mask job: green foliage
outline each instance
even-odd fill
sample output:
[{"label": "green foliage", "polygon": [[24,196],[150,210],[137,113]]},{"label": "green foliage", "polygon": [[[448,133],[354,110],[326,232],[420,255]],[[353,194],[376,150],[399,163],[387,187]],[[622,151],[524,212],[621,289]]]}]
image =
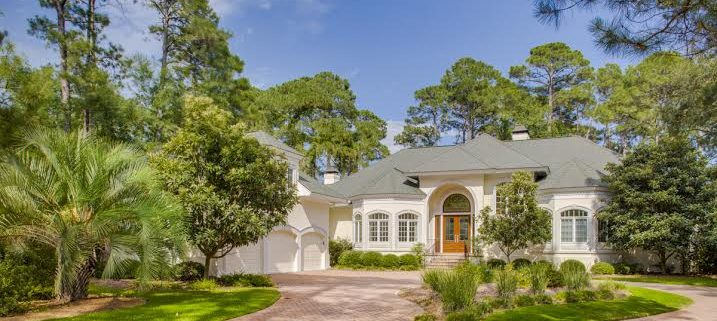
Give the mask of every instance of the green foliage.
[{"label": "green foliage", "polygon": [[434,292],[438,293],[442,290],[441,285],[441,279],[446,272],[442,270],[427,270],[422,273],[422,279],[423,283],[428,285]]},{"label": "green foliage", "polygon": [[589,286],[590,280],[590,276],[586,271],[585,267],[581,262],[574,260],[566,260],[565,262],[561,263],[560,272],[562,275],[566,286],[570,291],[574,291],[581,290]]},{"label": "green foliage", "polygon": [[587,270],[584,264],[580,261],[574,259],[570,259],[563,261],[560,265],[560,272],[570,269],[570,270],[587,271]]},{"label": "green foliage", "polygon": [[478,275],[474,274],[472,269],[468,268],[457,268],[453,270],[430,270],[424,271],[422,278],[425,284],[426,284],[441,297],[444,311],[448,312],[459,311],[472,305],[475,294],[480,281]]},{"label": "green foliage", "polygon": [[171,197],[161,191],[159,177],[148,165],[144,156],[135,148],[121,144],[110,143],[94,136],[77,133],[68,134],[54,130],[32,130],[24,134],[19,149],[0,165],[0,185],[4,186],[0,193],[0,238],[12,237],[14,244],[39,243],[52,249],[57,253],[55,291],[59,298],[72,300],[85,297],[89,280],[99,261],[105,261],[103,277],[120,274],[134,262],[139,262],[136,275],[142,284],[159,277],[169,268],[170,255],[182,249],[183,233],[179,226],[181,209]]},{"label": "green foliage", "polygon": [[625,275],[632,274],[636,273],[636,266],[623,262],[621,262],[614,265],[615,273],[618,274]]},{"label": "green foliage", "polygon": [[536,304],[536,301],[534,297],[530,295],[516,295],[513,301],[516,306],[519,307],[531,306]]},{"label": "green foliage", "polygon": [[205,268],[201,263],[192,261],[186,261],[177,264],[173,267],[174,273],[174,279],[180,281],[193,281],[201,279],[203,277]]},{"label": "green foliage", "polygon": [[572,303],[589,302],[598,300],[598,296],[595,291],[587,290],[570,290],[559,293],[559,297],[567,303]]},{"label": "green foliage", "polygon": [[383,256],[382,254],[378,252],[367,251],[362,253],[361,258],[361,264],[366,267],[380,267],[382,264],[382,260]]},{"label": "green foliage", "polygon": [[362,265],[362,256],[363,252],[354,250],[348,250],[350,251],[346,251],[341,254],[338,261],[339,265],[348,266],[358,266]]},{"label": "green foliage", "polygon": [[274,283],[270,277],[266,275],[254,274],[236,273],[234,274],[229,274],[220,276],[216,279],[217,283],[223,286],[230,286],[253,287],[273,287]]},{"label": "green foliage", "polygon": [[553,304],[553,297],[547,294],[535,294],[533,297],[535,301],[536,304]]},{"label": "green foliage", "polygon": [[446,316],[446,321],[477,321],[482,320],[483,317],[492,311],[492,307],[486,303],[477,303],[470,306],[463,310],[450,313]]},{"label": "green foliage", "polygon": [[499,185],[496,192],[499,197],[495,214],[490,207],[485,207],[480,214],[480,224],[478,228],[478,236],[482,243],[488,245],[495,244],[510,261],[511,254],[518,250],[528,247],[534,244],[543,244],[552,238],[551,224],[552,220],[548,211],[539,207],[536,198],[538,184],[534,182],[533,174],[523,171],[512,173],[510,182]]},{"label": "green foliage", "polygon": [[498,297],[506,299],[512,298],[515,294],[517,290],[518,286],[518,277],[517,272],[513,270],[510,266],[504,268],[493,272],[493,280],[495,284]]},{"label": "green foliage", "polygon": [[533,294],[543,294],[550,283],[550,272],[552,269],[552,264],[550,265],[543,263],[535,263],[527,267],[527,272],[529,283],[530,289]]},{"label": "green foliage", "polygon": [[494,259],[489,259],[486,264],[487,264],[488,267],[492,269],[501,269],[506,266],[507,263],[503,260],[502,259],[492,258]]},{"label": "green foliage", "polygon": [[548,287],[552,288],[561,287],[565,286],[565,281],[563,275],[560,271],[554,269],[550,269],[548,273],[548,277],[549,281],[548,283]]},{"label": "green foliage", "polygon": [[[275,227],[286,223],[286,217],[298,200],[294,184],[290,184],[286,176],[276,174],[287,172],[288,166],[282,157],[253,138],[244,134],[240,125],[236,125],[230,113],[217,107],[210,98],[188,96],[185,100],[184,126],[163,148],[161,152],[152,158],[153,164],[161,173],[166,189],[178,197],[187,213],[184,220],[189,240],[204,254],[206,267],[211,259],[223,256],[234,248],[255,243]],[[205,279],[209,271],[205,269]]]},{"label": "green foliage", "polygon": [[615,274],[615,269],[612,264],[611,264],[607,262],[597,262],[591,266],[590,271],[593,274],[602,274],[604,275]]},{"label": "green foliage", "polygon": [[717,185],[704,157],[687,139],[667,138],[657,143],[640,145],[625,157],[620,164],[607,164],[609,174],[603,178],[608,183],[613,196],[607,207],[598,214],[598,219],[609,221],[608,230],[610,244],[617,249],[626,250],[639,248],[654,253],[658,260],[663,273],[667,273],[667,260],[678,254],[685,263],[700,239],[700,234],[712,229],[714,222],[710,219],[715,207],[717,196]]},{"label": "green foliage", "polygon": [[340,256],[346,251],[349,251],[353,249],[353,244],[349,240],[340,238],[335,240],[333,238],[329,242],[330,265],[333,266],[338,265]]},{"label": "green foliage", "polygon": [[37,251],[27,251],[23,253],[8,253],[3,256],[0,252],[0,316],[5,316],[24,312],[28,308],[30,300],[44,300],[53,298],[53,276],[52,272],[55,264],[52,253],[44,250]]},{"label": "green foliage", "polygon": [[419,259],[413,254],[404,254],[399,257],[399,262],[401,266],[416,267],[420,267]]},{"label": "green foliage", "polygon": [[476,264],[466,261],[459,265],[454,268],[454,270],[464,274],[469,275],[475,278],[477,282],[482,283],[489,283],[492,279],[492,273],[491,268],[484,264]]},{"label": "green foliage", "polygon": [[531,265],[531,261],[527,259],[523,258],[519,258],[512,261],[511,264],[515,269],[520,269],[527,266]]},{"label": "green foliage", "polygon": [[398,256],[394,254],[385,254],[381,259],[381,265],[382,267],[391,268],[396,268],[400,266],[400,260]]},{"label": "green foliage", "polygon": [[213,279],[202,279],[193,282],[189,285],[190,289],[197,291],[203,291],[208,290],[210,291],[215,289],[219,286],[217,282]]},{"label": "green foliage", "polygon": [[413,255],[415,255],[415,256],[418,261],[420,267],[424,267],[425,258],[424,260],[425,252],[425,246],[423,243],[419,242],[413,245],[410,250]]},{"label": "green foliage", "polygon": [[414,321],[437,321],[438,319],[438,317],[436,315],[427,313],[423,313],[423,314],[416,315],[414,318]]}]

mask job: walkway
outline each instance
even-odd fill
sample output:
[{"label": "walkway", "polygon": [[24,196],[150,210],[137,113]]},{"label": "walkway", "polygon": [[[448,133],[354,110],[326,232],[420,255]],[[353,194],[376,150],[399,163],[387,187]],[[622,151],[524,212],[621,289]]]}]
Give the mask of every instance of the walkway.
[{"label": "walkway", "polygon": [[686,296],[692,299],[695,303],[681,310],[637,319],[633,319],[633,321],[666,321],[689,320],[717,320],[717,287],[705,287],[682,285],[672,285],[648,283],[642,283],[630,282],[627,284],[670,292]]},{"label": "walkway", "polygon": [[235,321],[315,321],[324,320],[347,321],[379,321],[412,320],[415,315],[423,312],[420,307],[397,296],[396,292],[403,288],[420,286],[420,272],[412,271],[389,272],[349,271],[343,270],[328,270],[326,271],[306,272],[272,275],[283,297],[271,307],[256,313],[235,319]]}]

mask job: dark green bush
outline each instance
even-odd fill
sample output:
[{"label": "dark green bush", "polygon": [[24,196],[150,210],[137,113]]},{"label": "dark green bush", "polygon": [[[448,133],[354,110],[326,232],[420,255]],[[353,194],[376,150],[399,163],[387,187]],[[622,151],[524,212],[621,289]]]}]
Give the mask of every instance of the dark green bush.
[{"label": "dark green bush", "polygon": [[512,261],[511,263],[515,269],[519,269],[523,267],[527,266],[531,264],[531,261],[527,259],[523,258],[519,258],[517,259]]},{"label": "dark green bush", "polygon": [[433,314],[427,313],[422,313],[424,314],[417,315],[414,317],[414,321],[434,321],[438,320],[437,316]]},{"label": "dark green bush", "polygon": [[527,295],[519,295],[514,298],[514,304],[519,307],[531,306],[536,304],[535,298],[533,296]]},{"label": "dark green bush", "polygon": [[274,284],[270,277],[266,275],[238,273],[234,274],[223,275],[217,278],[217,283],[223,286],[230,286],[253,287],[273,287]]},{"label": "dark green bush", "polygon": [[348,240],[339,238],[339,239],[329,241],[329,247],[330,265],[333,266],[339,264],[339,259],[342,253],[349,251],[353,249],[353,244]]},{"label": "dark green bush", "polygon": [[381,262],[381,266],[392,269],[400,266],[400,260],[398,256],[394,254],[387,254],[382,257]]},{"label": "dark green bush", "polygon": [[492,269],[499,269],[503,268],[506,264],[507,263],[503,260],[494,258],[487,261],[487,266]]},{"label": "dark green bush", "polygon": [[568,259],[560,264],[560,271],[562,272],[566,269],[576,270],[580,270],[584,272],[587,271],[585,265],[581,262],[577,260],[573,259]]},{"label": "dark green bush", "polygon": [[204,274],[204,268],[203,264],[197,262],[191,261],[185,261],[187,262],[182,262],[174,266],[174,279],[180,281],[194,281],[198,280],[202,278]]},{"label": "dark green bush", "polygon": [[338,260],[338,264],[340,265],[347,266],[361,266],[362,264],[362,252],[354,250],[350,250],[348,251],[344,251],[340,256]]},{"label": "dark green bush", "polygon": [[616,275],[617,274],[627,275],[630,274],[638,274],[644,272],[644,268],[640,264],[634,263],[636,264],[630,264],[623,262],[614,265]]},{"label": "dark green bush", "polygon": [[45,257],[44,251],[31,251],[21,254],[8,254],[0,258],[0,316],[5,316],[25,312],[28,307],[28,302],[32,300],[51,299],[53,296],[53,283],[54,259],[52,253],[48,253]]},{"label": "dark green bush", "polygon": [[486,303],[477,303],[479,304],[474,304],[463,310],[455,312],[449,313],[446,317],[445,321],[479,321],[484,316],[492,311],[492,309],[490,305]]},{"label": "dark green bush", "polygon": [[615,298],[615,296],[614,292],[609,290],[610,289],[599,289],[595,291],[596,296],[598,300],[611,300]]},{"label": "dark green bush", "polygon": [[592,274],[607,275],[615,274],[615,269],[612,264],[611,264],[607,262],[598,262],[591,266],[590,270]]},{"label": "dark green bush", "polygon": [[598,299],[596,292],[588,290],[579,290],[575,291],[568,291],[564,292],[564,299],[566,303],[575,303],[595,301]]},{"label": "dark green bush", "polygon": [[381,253],[375,252],[363,252],[361,256],[361,262],[363,266],[368,267],[380,267],[382,264],[382,259],[383,255]]},{"label": "dark green bush", "polygon": [[412,266],[419,267],[420,265],[418,259],[415,255],[411,254],[404,254],[399,257],[400,265],[403,266]]},{"label": "dark green bush", "polygon": [[554,269],[552,269],[548,271],[548,279],[549,277],[548,287],[552,288],[561,287],[565,286],[565,284],[563,276],[561,272]]},{"label": "dark green bush", "polygon": [[552,304],[553,302],[553,300],[551,296],[547,294],[538,294],[534,295],[535,304]]}]

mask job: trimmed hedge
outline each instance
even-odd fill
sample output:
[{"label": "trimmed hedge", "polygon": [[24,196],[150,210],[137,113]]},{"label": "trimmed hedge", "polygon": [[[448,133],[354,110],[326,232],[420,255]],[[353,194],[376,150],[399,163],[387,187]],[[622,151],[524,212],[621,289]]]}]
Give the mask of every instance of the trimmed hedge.
[{"label": "trimmed hedge", "polygon": [[217,283],[223,286],[230,286],[253,287],[273,287],[274,284],[270,277],[266,275],[252,274],[237,273],[233,274],[223,275],[217,278]]},{"label": "trimmed hedge", "polygon": [[566,270],[587,272],[587,270],[584,264],[581,262],[577,260],[573,259],[569,259],[565,261],[563,261],[560,265],[560,270],[561,272]]},{"label": "trimmed hedge", "polygon": [[592,274],[597,274],[606,275],[615,274],[615,269],[613,265],[607,262],[598,262],[591,266],[590,270]]},{"label": "trimmed hedge", "polygon": [[350,251],[346,251],[341,254],[338,260],[339,265],[348,266],[361,266],[362,264],[362,252],[354,250],[348,250]]},{"label": "trimmed hedge", "polygon": [[396,268],[400,266],[400,260],[398,256],[394,254],[387,254],[382,257],[381,263],[383,267],[390,268]]},{"label": "trimmed hedge", "polygon": [[519,258],[515,260],[514,259],[511,263],[512,265],[515,269],[519,269],[523,267],[527,266],[531,264],[531,261],[527,259],[523,258]]},{"label": "trimmed hedge", "polygon": [[339,239],[333,240],[333,239],[329,241],[329,247],[330,265],[333,266],[339,264],[340,257],[344,252],[353,250],[353,244],[349,240],[343,239]]},{"label": "trimmed hedge", "polygon": [[377,252],[363,252],[362,256],[361,257],[361,262],[363,266],[368,267],[378,267],[382,265],[382,254]]},{"label": "trimmed hedge", "polygon": [[402,266],[419,267],[420,263],[419,264],[419,259],[413,254],[404,254],[399,257],[400,265]]},{"label": "trimmed hedge", "polygon": [[404,270],[415,270],[419,268],[419,261],[415,255],[411,254],[404,254],[400,256],[393,254],[388,254],[384,255],[378,252],[349,250],[342,253],[338,260],[338,267],[361,268],[381,268],[393,270],[397,269]]},{"label": "trimmed hedge", "polygon": [[503,268],[506,264],[505,260],[499,259],[494,258],[487,261],[487,266],[492,269],[498,269]]}]

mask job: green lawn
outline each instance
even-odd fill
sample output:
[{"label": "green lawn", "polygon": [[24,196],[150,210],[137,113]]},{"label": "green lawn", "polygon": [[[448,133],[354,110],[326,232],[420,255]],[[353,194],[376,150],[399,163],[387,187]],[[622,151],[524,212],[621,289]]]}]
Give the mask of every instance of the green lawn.
[{"label": "green lawn", "polygon": [[541,305],[514,309],[495,313],[484,319],[491,321],[526,320],[544,321],[567,320],[599,321],[606,320],[623,320],[674,311],[692,303],[691,299],[680,295],[649,289],[634,287],[627,287],[632,294],[627,298],[609,301],[553,305]]},{"label": "green lawn", "polygon": [[56,319],[57,320],[117,321],[122,320],[172,320],[183,321],[206,320],[225,320],[261,310],[273,304],[280,296],[278,290],[271,288],[228,288],[210,291],[170,290],[161,290],[148,292],[137,296],[144,298],[147,302],[143,305],[110,311],[92,313],[70,318]]},{"label": "green lawn", "polygon": [[595,277],[595,279],[606,279],[618,281],[633,282],[656,283],[664,284],[685,285],[717,287],[717,279],[708,277],[688,276],[666,275],[636,275],[634,276],[605,276]]}]

